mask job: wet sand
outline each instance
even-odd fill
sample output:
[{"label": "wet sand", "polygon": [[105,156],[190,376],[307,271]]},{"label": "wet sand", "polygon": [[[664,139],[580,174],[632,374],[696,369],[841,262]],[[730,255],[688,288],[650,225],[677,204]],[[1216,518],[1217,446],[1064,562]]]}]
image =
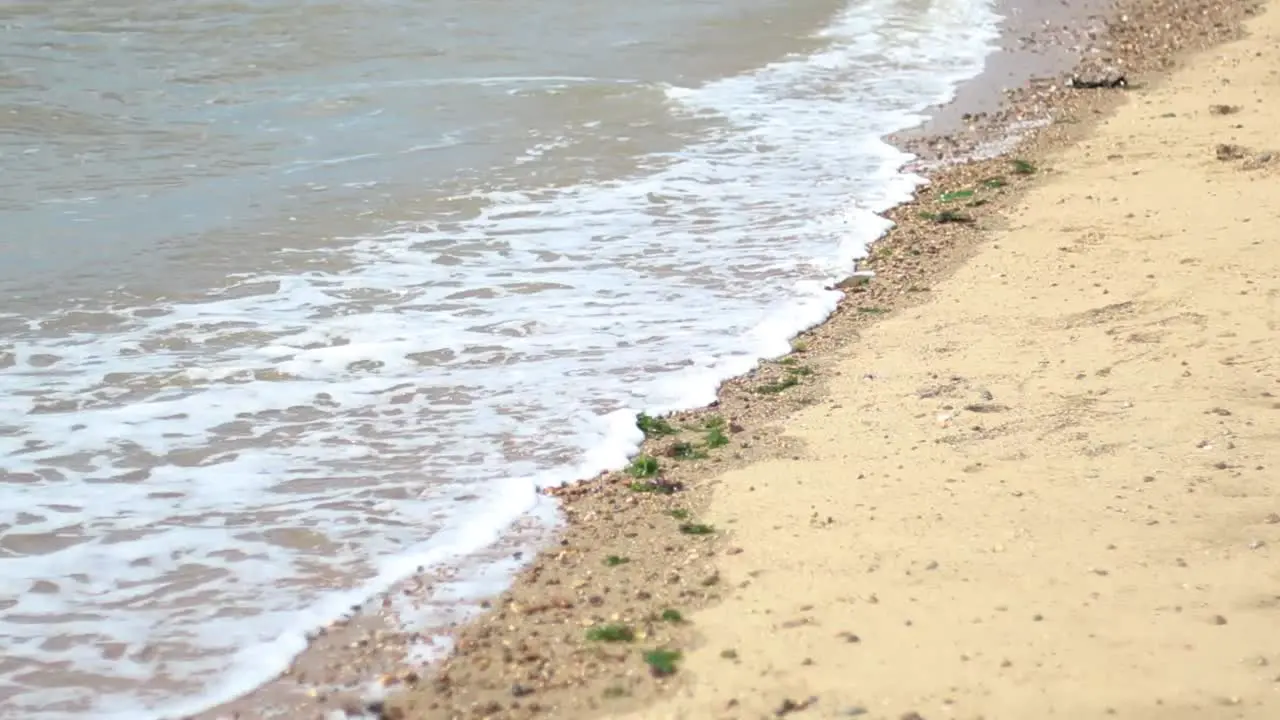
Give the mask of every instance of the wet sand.
[{"label": "wet sand", "polygon": [[[1267,565],[1269,543],[1280,542],[1280,507],[1265,484],[1268,458],[1280,449],[1266,429],[1277,406],[1276,368],[1264,342],[1278,330],[1275,293],[1264,285],[1280,264],[1258,231],[1279,221],[1265,209],[1272,174],[1264,132],[1275,123],[1259,93],[1275,80],[1260,52],[1280,28],[1280,14],[1255,19],[1251,38],[1196,56],[1169,78],[1166,70],[1180,54],[1232,39],[1250,6],[1134,1],[1096,44],[1133,82],[1129,91],[1079,91],[1044,81],[1012,96],[998,118],[1043,116],[1052,120],[1009,156],[942,169],[915,202],[890,214],[898,224],[864,263],[876,276],[845,281],[846,299],[833,319],[798,339],[795,353],[725,385],[717,407],[669,418],[646,446],[659,470],[640,467],[559,490],[568,526],[479,620],[458,629],[456,652],[434,668],[414,667],[401,654],[407,639],[364,624],[385,604],[330,632],[273,688],[309,689],[316,697],[288,717],[507,718],[542,717],[746,718],[772,716],[905,718],[1122,717],[1267,717],[1280,657],[1261,640],[1276,590]],[[215,716],[260,717],[261,696],[251,696]],[[391,699],[372,702],[354,682],[379,675]],[[957,148],[987,139],[980,121],[955,134]],[[1216,115],[1212,103],[1244,108]]]}]

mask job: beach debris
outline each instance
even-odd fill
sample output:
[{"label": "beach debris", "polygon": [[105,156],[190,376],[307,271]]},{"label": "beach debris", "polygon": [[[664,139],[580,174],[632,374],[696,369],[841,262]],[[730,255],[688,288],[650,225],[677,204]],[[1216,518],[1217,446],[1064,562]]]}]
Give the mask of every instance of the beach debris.
[{"label": "beach debris", "polygon": [[660,478],[651,481],[633,482],[629,484],[629,488],[632,492],[643,493],[652,493],[664,495],[670,495],[682,490],[684,487],[682,483],[670,481]]},{"label": "beach debris", "polygon": [[1066,86],[1077,89],[1124,89],[1128,87],[1128,82],[1125,74],[1113,73],[1091,77],[1073,76],[1067,81]]},{"label": "beach debris", "polygon": [[1008,411],[1009,407],[1001,404],[991,403],[974,403],[965,406],[964,409],[967,411],[977,413],[998,413]]},{"label": "beach debris", "polygon": [[856,270],[844,279],[838,282],[829,289],[838,289],[844,291],[863,291],[875,276],[874,271],[868,270]]},{"label": "beach debris", "polygon": [[957,200],[970,199],[975,195],[975,191],[966,189],[965,190],[961,190],[945,192],[938,197],[941,202],[953,202]]},{"label": "beach debris", "polygon": [[1233,144],[1221,143],[1216,146],[1215,153],[1218,160],[1223,161],[1228,161],[1242,159],[1247,155],[1247,149],[1241,146]]},{"label": "beach debris", "polygon": [[678,441],[669,446],[664,453],[667,457],[682,460],[706,459],[707,453],[690,442],[686,441]]},{"label": "beach debris", "polygon": [[953,223],[971,223],[975,221],[963,213],[958,213],[954,210],[943,210],[938,213],[920,213],[920,218],[927,220],[933,220],[934,223],[942,224]]},{"label": "beach debris", "polygon": [[657,459],[649,455],[642,454],[633,458],[630,464],[625,471],[634,478],[648,478],[656,476],[658,474],[660,467]]},{"label": "beach debris", "polygon": [[404,711],[398,707],[390,706],[381,701],[369,702],[365,709],[367,714],[379,720],[403,720],[404,716]]},{"label": "beach debris", "polygon": [[653,676],[659,678],[670,676],[677,671],[677,664],[681,657],[681,652],[661,649],[655,649],[644,654],[643,659]]},{"label": "beach debris", "polygon": [[962,224],[974,223],[974,219],[970,216],[953,210],[944,210],[936,213],[928,212],[921,212],[920,217],[938,224],[949,224],[953,223]]},{"label": "beach debris", "polygon": [[1241,107],[1236,105],[1220,104],[1212,104],[1209,109],[1211,114],[1223,116],[1234,114],[1240,111]]},{"label": "beach debris", "polygon": [[677,527],[681,533],[688,535],[702,536],[714,534],[716,530],[710,524],[686,522],[681,524]]},{"label": "beach debris", "polygon": [[1245,170],[1254,170],[1262,167],[1270,163],[1274,157],[1274,153],[1268,152],[1264,152],[1255,155],[1244,162],[1241,167]]},{"label": "beach debris", "polygon": [[676,434],[679,432],[664,418],[651,416],[643,412],[636,415],[636,425],[644,434],[646,438],[652,438]]},{"label": "beach debris", "polygon": [[818,700],[816,696],[811,696],[803,701],[797,702],[787,697],[774,712],[774,717],[783,717],[792,713],[804,710],[815,704]]},{"label": "beach debris", "polygon": [[705,433],[705,444],[710,449],[714,449],[722,447],[730,443],[730,439],[725,433],[725,424],[723,419],[717,416],[714,424],[709,421]]},{"label": "beach debris", "polygon": [[782,378],[774,382],[768,382],[754,387],[755,393],[768,395],[777,394],[800,384],[800,378],[802,374],[794,371],[788,371]]},{"label": "beach debris", "polygon": [[401,720],[405,717],[404,710],[397,706],[391,706],[380,700],[373,700],[365,701],[349,696],[342,699],[338,704],[339,717],[372,719],[377,720]]}]

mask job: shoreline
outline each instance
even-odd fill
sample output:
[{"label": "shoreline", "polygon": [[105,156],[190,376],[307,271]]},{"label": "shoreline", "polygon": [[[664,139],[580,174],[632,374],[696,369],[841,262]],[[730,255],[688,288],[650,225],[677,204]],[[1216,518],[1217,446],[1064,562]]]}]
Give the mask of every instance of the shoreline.
[{"label": "shoreline", "polygon": [[997,0],[996,12],[1003,17],[999,46],[987,57],[982,74],[960,85],[953,100],[930,109],[926,120],[917,126],[892,133],[885,140],[917,156],[912,165],[927,168],[968,160],[994,143],[997,155],[1011,150],[1021,136],[1048,118],[1050,110],[1041,91],[1069,73],[1089,74],[1106,72],[1091,55],[1105,45],[1106,21],[1118,3],[1113,0],[1089,0],[1069,6],[1065,3],[1035,2],[1024,8],[1015,0]]},{"label": "shoreline", "polygon": [[[362,613],[326,634],[309,653],[321,661],[276,681],[297,687],[309,685],[315,671],[344,673],[361,666],[364,678],[381,678],[372,696],[357,692],[324,694],[304,711],[351,717],[590,717],[606,711],[612,716],[637,710],[669,695],[685,672],[658,678],[635,658],[642,649],[674,648],[683,653],[700,645],[694,613],[731,593],[720,574],[718,561],[741,551],[716,528],[703,528],[698,520],[709,506],[715,478],[727,470],[803,454],[803,444],[772,434],[780,423],[825,397],[833,358],[878,319],[926,301],[932,286],[964,263],[985,239],[987,221],[1003,216],[1041,175],[1016,173],[1005,155],[973,164],[941,167],[913,200],[886,213],[896,227],[870,247],[865,265],[877,274],[869,283],[856,276],[838,285],[847,292],[833,316],[797,338],[796,352],[725,383],[715,406],[666,417],[680,432],[648,439],[642,452],[654,456],[662,468],[663,492],[634,492],[633,483],[650,483],[618,471],[548,492],[560,499],[566,522],[553,546],[543,548],[505,593],[480,605],[489,611],[455,631],[455,650],[444,662],[424,671],[412,668],[393,650],[401,641],[375,614]],[[948,141],[931,147],[943,161],[995,136],[1021,115],[1043,112],[1055,119],[1018,143],[1018,155],[1035,158],[1087,135],[1090,123],[1119,104],[1122,92],[1065,90],[1033,84],[1000,109],[976,111],[982,115],[947,133]],[[949,190],[979,187],[982,204],[966,211],[976,222],[936,222],[919,217],[922,212],[945,213],[954,207],[941,199]],[[632,628],[636,647],[582,643],[582,634],[617,623]],[[252,717],[258,693],[195,717]],[[1157,57],[1124,57],[1126,71],[1139,74],[1166,67],[1167,54]],[[909,131],[894,136],[897,144],[927,157],[931,135]],[[963,92],[957,103],[947,103],[927,126],[964,104]],[[705,448],[715,429],[729,442],[722,448]],[[1232,28],[1218,28],[1210,44],[1232,37]],[[983,180],[1004,176],[1001,186],[984,187]],[[672,456],[685,453],[709,457],[684,460]],[[1163,49],[1168,54],[1191,49],[1180,45]],[[382,702],[381,689],[392,692],[390,702]],[[1162,8],[1163,3],[1128,3]]]},{"label": "shoreline", "polygon": [[[1034,717],[1262,720],[1277,717],[1275,651],[1266,641],[1280,597],[1270,546],[1280,540],[1280,498],[1269,462],[1279,457],[1280,366],[1269,351],[1280,328],[1279,256],[1273,243],[1280,217],[1264,208],[1278,169],[1270,131],[1280,117],[1268,98],[1279,74],[1266,60],[1280,35],[1280,18],[1256,5],[1159,4],[1145,46],[1161,51],[1216,48],[1188,58],[1153,51],[1122,65],[1138,93],[1125,103],[1095,92],[1024,146],[1033,176],[987,216],[970,256],[927,289],[931,299],[881,307],[878,322],[855,326],[857,345],[813,359],[811,345],[797,353],[826,383],[802,408],[766,430],[782,450],[765,459],[715,475],[711,500],[698,517],[724,531],[714,572],[724,596],[689,618],[698,627],[679,672],[687,677],[638,711],[568,713],[567,717],[740,718],[791,716],[993,720]],[[1137,48],[1145,35],[1137,22],[1122,28],[1118,41]],[[933,198],[974,187],[939,182],[926,194]],[[1252,34],[1219,48],[1249,17]]]}]

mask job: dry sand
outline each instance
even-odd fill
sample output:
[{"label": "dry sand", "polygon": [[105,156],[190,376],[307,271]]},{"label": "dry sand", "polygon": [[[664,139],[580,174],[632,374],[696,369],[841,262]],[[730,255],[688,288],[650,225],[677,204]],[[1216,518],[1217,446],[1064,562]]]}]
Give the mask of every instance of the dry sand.
[{"label": "dry sand", "polygon": [[876,323],[828,369],[825,397],[785,422],[783,433],[797,442],[796,458],[759,462],[719,476],[703,520],[725,529],[741,552],[720,557],[717,569],[733,589],[723,601],[691,616],[702,646],[684,655],[685,684],[668,700],[628,718],[840,717],[1015,720],[1050,717],[1155,719],[1280,718],[1280,337],[1280,177],[1265,151],[1280,148],[1280,12],[1274,10],[1249,22],[1250,37],[1207,52],[1155,87],[1140,90],[1085,141],[1049,157],[1042,177],[971,261],[931,290],[930,300]]}]

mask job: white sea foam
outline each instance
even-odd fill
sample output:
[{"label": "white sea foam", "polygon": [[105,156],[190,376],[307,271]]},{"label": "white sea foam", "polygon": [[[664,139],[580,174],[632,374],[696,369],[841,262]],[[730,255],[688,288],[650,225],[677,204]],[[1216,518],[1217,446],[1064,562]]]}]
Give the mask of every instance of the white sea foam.
[{"label": "white sea foam", "polygon": [[[908,198],[920,179],[896,171],[909,158],[878,138],[918,122],[925,107],[949,99],[957,83],[979,73],[998,19],[982,0],[870,1],[844,12],[824,33],[827,49],[695,88],[669,88],[670,112],[717,119],[701,141],[677,153],[651,157],[633,177],[597,184],[541,189],[498,185],[475,192],[482,209],[473,218],[436,220],[326,250],[288,253],[285,271],[256,273],[198,301],[70,310],[37,320],[0,349],[0,445],[7,479],[0,519],[10,551],[0,565],[0,631],[8,658],[33,664],[0,672],[0,683],[17,691],[3,718],[150,718],[185,713],[243,692],[280,670],[303,646],[304,633],[423,566],[466,564],[530,514],[550,524],[553,510],[534,489],[622,466],[641,438],[633,416],[706,405],[720,382],[788,349],[788,338],[828,316],[839,296],[824,286],[843,275],[889,223],[875,214]],[[23,680],[32,666],[97,675],[105,684],[48,691]],[[22,535],[56,534],[61,550],[23,556]],[[459,597],[496,587],[490,584],[453,586]],[[530,150],[531,158],[562,146],[551,140]],[[177,705],[169,694],[175,686],[189,695]]]}]

